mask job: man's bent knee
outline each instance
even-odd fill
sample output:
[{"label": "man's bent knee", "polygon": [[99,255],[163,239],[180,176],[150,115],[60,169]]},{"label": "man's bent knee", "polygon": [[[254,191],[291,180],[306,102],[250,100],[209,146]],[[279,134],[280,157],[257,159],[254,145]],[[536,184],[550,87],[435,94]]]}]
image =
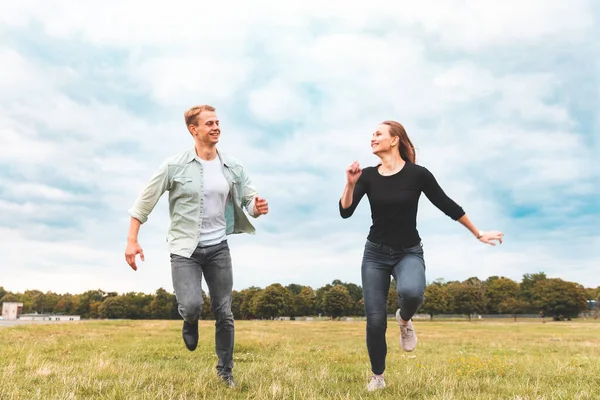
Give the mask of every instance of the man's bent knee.
[{"label": "man's bent knee", "polygon": [[200,317],[202,310],[202,300],[199,301],[191,301],[179,303],[178,309],[180,313],[184,320],[191,322],[197,321]]}]

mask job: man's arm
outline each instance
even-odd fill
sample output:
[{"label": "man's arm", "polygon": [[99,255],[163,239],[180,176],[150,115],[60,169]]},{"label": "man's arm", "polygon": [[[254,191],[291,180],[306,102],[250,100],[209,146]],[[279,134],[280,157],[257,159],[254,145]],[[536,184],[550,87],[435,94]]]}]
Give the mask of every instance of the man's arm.
[{"label": "man's arm", "polygon": [[149,215],[164,192],[169,189],[168,163],[164,162],[159,168],[157,172],[154,174],[145,188],[138,197],[129,212],[131,216],[126,248],[125,255],[126,260],[133,270],[137,270],[137,266],[135,260],[137,254],[140,254],[141,261],[145,261],[143,251],[138,242],[138,237],[140,226],[147,221]]},{"label": "man's arm", "polygon": [[131,216],[129,232],[127,239],[127,245],[126,249],[125,254],[126,261],[135,272],[137,270],[137,266],[135,260],[137,254],[141,254],[140,255],[141,262],[145,260],[142,248],[141,247],[138,242],[138,237],[139,229],[142,223],[137,219]]},{"label": "man's arm", "polygon": [[158,169],[152,177],[145,188],[140,194],[129,211],[129,214],[134,218],[140,221],[141,225],[146,222],[150,214],[162,195],[169,189],[168,162],[164,162]]},{"label": "man's arm", "polygon": [[249,215],[255,218],[268,212],[268,205],[266,200],[262,198],[258,197],[258,194],[244,168],[242,166],[242,179],[243,177],[242,185],[243,189],[242,200],[242,206],[245,208]]}]

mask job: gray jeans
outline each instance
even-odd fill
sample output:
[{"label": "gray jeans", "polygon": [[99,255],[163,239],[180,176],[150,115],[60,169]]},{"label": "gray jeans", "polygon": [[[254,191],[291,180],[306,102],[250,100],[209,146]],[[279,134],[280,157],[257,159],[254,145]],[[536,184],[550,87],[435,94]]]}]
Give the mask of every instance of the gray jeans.
[{"label": "gray jeans", "polygon": [[377,374],[384,373],[387,348],[385,333],[387,328],[387,302],[390,285],[391,276],[395,277],[399,304],[402,319],[408,321],[417,311],[424,301],[424,291],[426,283],[423,250],[421,244],[406,248],[395,248],[367,241],[364,251],[361,271],[362,279],[364,304],[367,321],[366,336],[367,347],[371,363],[372,373]]},{"label": "gray jeans", "polygon": [[219,244],[206,247],[197,247],[190,258],[171,254],[172,279],[178,304],[178,311],[186,322],[195,323],[200,317],[203,303],[201,283],[203,274],[209,291],[211,309],[216,318],[215,329],[216,352],[218,359],[217,369],[219,374],[226,375],[230,374],[233,367],[234,335],[234,321],[231,309],[233,280],[231,258],[227,240]]}]

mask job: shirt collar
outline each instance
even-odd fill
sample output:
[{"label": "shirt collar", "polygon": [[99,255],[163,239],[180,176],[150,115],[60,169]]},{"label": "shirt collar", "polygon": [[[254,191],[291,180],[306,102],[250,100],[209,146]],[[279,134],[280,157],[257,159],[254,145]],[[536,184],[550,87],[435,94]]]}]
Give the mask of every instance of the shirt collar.
[{"label": "shirt collar", "polygon": [[[223,165],[229,167],[230,161],[226,155],[222,152],[217,149],[217,156],[220,158]],[[188,151],[186,159],[186,162],[189,163],[196,159],[197,155],[194,147]]]}]

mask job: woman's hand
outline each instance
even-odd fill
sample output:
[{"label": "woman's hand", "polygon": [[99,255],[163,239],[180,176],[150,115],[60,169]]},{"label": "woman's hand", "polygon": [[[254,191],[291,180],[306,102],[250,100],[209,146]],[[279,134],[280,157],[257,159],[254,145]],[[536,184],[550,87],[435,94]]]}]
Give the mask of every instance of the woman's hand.
[{"label": "woman's hand", "polygon": [[496,231],[485,231],[478,239],[482,242],[494,246],[497,244],[493,242],[498,240],[499,244],[502,244],[502,239],[504,235],[502,232]]}]

